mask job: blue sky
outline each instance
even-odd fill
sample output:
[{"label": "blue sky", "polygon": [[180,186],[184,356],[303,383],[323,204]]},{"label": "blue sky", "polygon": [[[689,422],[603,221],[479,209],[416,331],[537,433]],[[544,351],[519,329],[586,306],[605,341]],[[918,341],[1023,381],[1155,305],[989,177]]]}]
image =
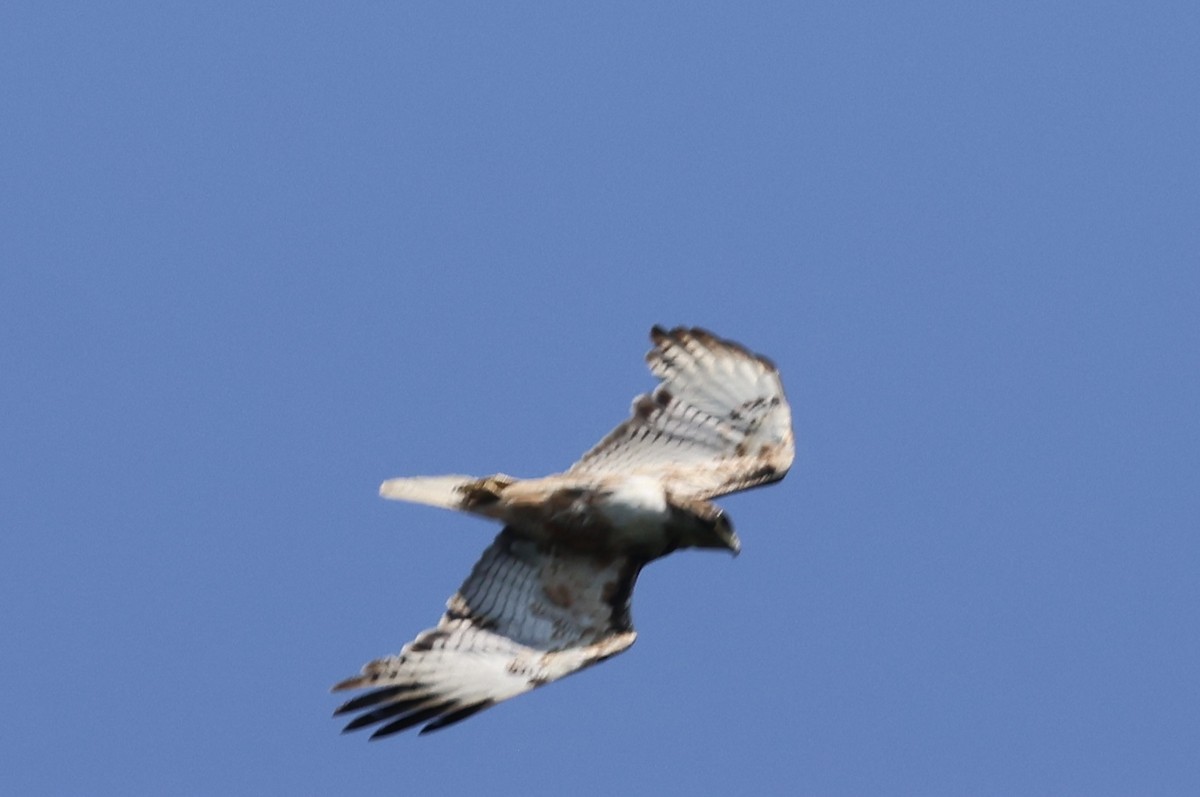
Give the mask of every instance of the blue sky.
[{"label": "blue sky", "polygon": [[[0,672],[4,790],[16,794],[663,794],[1175,794],[1200,792],[1200,412],[1200,19],[1191,3],[918,3],[774,4],[292,4],[6,4],[0,12],[0,402]],[[630,399],[653,384],[641,361],[651,323],[705,325],[774,358],[794,406],[799,457],[783,484],[724,501],[744,542],[741,557],[683,552],[646,570],[634,600],[639,643],[614,661],[424,738],[340,736],[328,687],[430,625],[496,529],[477,520],[377,499],[382,478],[442,472],[541,474],[563,468],[625,416]]]}]

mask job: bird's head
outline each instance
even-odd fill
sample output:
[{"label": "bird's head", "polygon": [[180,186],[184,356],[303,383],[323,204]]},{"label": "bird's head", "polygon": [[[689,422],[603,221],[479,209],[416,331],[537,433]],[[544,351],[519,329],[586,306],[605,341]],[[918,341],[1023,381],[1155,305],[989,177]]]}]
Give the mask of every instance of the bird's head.
[{"label": "bird's head", "polygon": [[718,544],[712,547],[725,547],[735,556],[739,555],[741,548],[740,541],[727,514],[720,510],[714,524],[713,531]]},{"label": "bird's head", "polygon": [[671,517],[669,525],[673,527],[674,542],[670,549],[691,547],[728,550],[736,556],[741,550],[740,541],[727,514],[718,505],[706,500],[667,494]]},{"label": "bird's head", "polygon": [[713,503],[703,502],[700,506],[692,510],[698,526],[692,544],[697,547],[729,550],[735,557],[740,552],[741,544],[728,515]]}]

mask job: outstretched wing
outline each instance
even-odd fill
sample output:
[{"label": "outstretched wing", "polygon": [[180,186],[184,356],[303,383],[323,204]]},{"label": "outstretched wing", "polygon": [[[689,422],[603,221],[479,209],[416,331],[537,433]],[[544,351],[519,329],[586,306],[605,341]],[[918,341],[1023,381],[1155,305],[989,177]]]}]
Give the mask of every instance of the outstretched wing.
[{"label": "outstretched wing", "polygon": [[486,551],[460,589],[448,602],[448,610],[435,628],[423,632],[399,653],[366,664],[361,674],[335,685],[333,690],[362,689],[372,690],[340,706],[334,715],[363,712],[346,726],[346,732],[377,724],[371,739],[386,736],[425,722],[421,734],[458,722],[481,710],[610,657],[628,648],[636,637],[629,614],[629,603],[636,577],[643,563],[626,557],[599,559],[571,551],[551,549],[522,537],[506,527]]},{"label": "outstretched wing", "polygon": [[635,398],[631,416],[602,440],[565,473],[573,477],[614,473],[655,476],[674,494],[705,499],[783,479],[795,456],[790,410],[777,369],[769,359],[698,328],[677,328],[667,331],[655,325],[650,334],[655,347],[646,356],[650,369],[661,381],[653,393]]}]

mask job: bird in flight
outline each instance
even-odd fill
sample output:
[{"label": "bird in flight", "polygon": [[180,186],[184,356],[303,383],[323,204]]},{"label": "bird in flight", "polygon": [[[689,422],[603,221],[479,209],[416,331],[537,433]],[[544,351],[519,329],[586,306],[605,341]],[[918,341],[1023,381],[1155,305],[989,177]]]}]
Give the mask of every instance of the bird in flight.
[{"label": "bird in flight", "polygon": [[647,365],[660,382],[652,392],[635,398],[630,416],[565,472],[537,479],[519,479],[501,474],[480,478],[461,475],[390,479],[380,486],[382,497],[462,511],[503,522],[504,528],[484,552],[434,628],[421,632],[397,654],[368,662],[359,674],[335,685],[332,690],[369,690],[338,707],[334,716],[358,713],[345,727],[346,732],[374,725],[373,740],[422,724],[422,734],[451,725],[489,707],[621,653],[636,640],[629,607],[636,578],[645,565],[676,550],[691,547],[740,551],[740,542],[726,513],[708,499],[781,480],[794,460],[794,444],[790,412],[776,366],[766,358],[699,328],[653,327]]}]

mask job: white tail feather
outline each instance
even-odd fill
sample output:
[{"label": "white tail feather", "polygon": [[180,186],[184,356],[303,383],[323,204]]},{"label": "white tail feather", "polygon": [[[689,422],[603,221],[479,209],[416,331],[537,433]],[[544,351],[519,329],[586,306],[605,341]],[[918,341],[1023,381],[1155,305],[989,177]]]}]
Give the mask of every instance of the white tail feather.
[{"label": "white tail feather", "polygon": [[463,487],[477,481],[476,477],[461,475],[449,475],[430,477],[396,478],[385,481],[380,487],[380,494],[383,498],[410,502],[451,509],[461,509],[464,500]]}]

